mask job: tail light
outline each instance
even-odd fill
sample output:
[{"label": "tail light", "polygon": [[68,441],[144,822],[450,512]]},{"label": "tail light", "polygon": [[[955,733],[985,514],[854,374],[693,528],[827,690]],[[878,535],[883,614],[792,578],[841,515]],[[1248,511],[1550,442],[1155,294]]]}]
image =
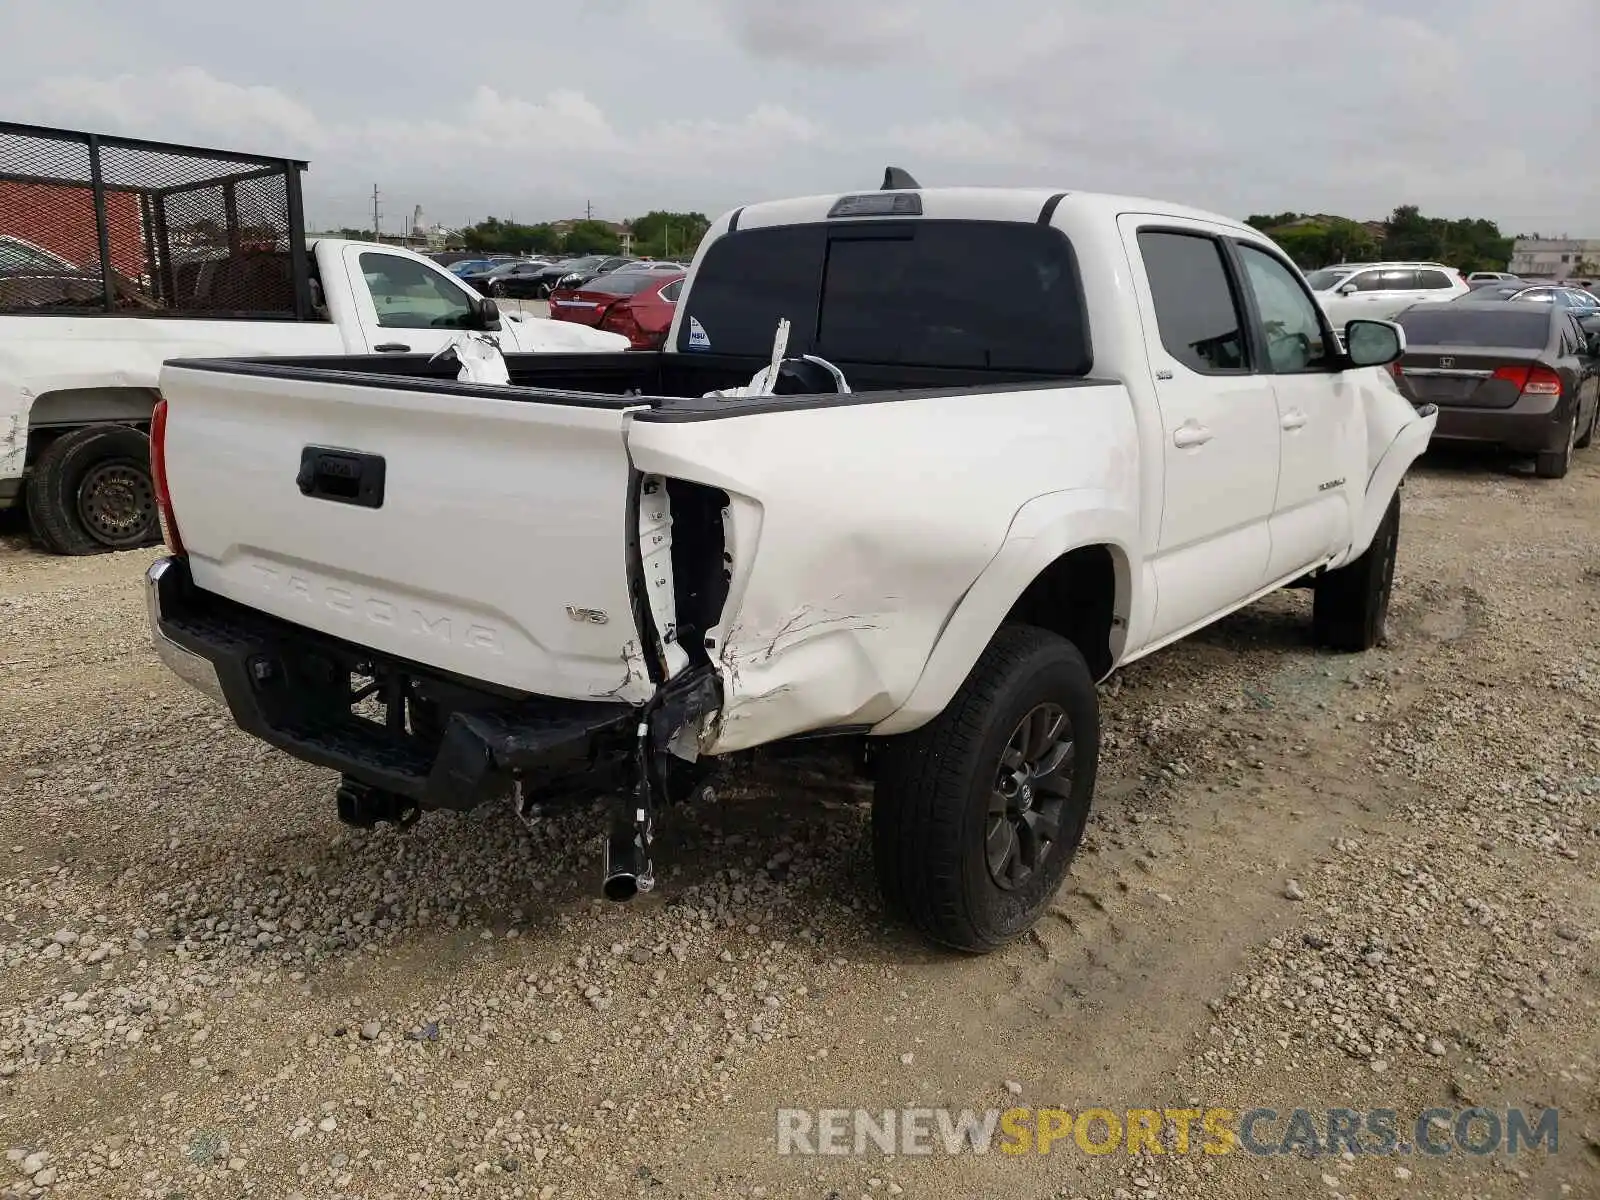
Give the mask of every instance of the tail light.
[{"label": "tail light", "polygon": [[1521,364],[1501,366],[1494,371],[1492,378],[1514,384],[1521,395],[1560,395],[1562,387],[1559,375],[1549,368],[1541,365]]},{"label": "tail light", "polygon": [[185,552],[173,510],[165,463],[165,446],[168,406],[165,398],[159,398],[154,406],[150,432],[150,460],[153,486],[164,541],[174,555],[183,556]]}]

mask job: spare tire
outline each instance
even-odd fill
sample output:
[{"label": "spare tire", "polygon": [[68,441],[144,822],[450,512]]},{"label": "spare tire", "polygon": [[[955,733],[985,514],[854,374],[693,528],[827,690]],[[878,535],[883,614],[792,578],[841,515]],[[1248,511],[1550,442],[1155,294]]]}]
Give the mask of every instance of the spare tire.
[{"label": "spare tire", "polygon": [[161,534],[150,463],[148,437],[138,429],[117,425],[97,425],[74,430],[54,440],[30,468],[25,495],[31,529],[44,548],[59,554],[80,555],[133,549],[160,542]]}]

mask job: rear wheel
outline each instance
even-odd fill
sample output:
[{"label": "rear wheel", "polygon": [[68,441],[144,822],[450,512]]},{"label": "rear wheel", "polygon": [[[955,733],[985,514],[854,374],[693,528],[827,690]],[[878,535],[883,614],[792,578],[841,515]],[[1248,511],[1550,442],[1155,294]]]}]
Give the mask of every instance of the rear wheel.
[{"label": "rear wheel", "polygon": [[149,461],[149,440],[143,432],[126,426],[98,425],[71,431],[52,442],[29,471],[26,496],[31,529],[44,547],[59,554],[80,555],[138,548],[160,541],[160,527]]},{"label": "rear wheel", "polygon": [[1577,426],[1579,413],[1575,404],[1566,424],[1564,446],[1559,450],[1540,452],[1535,458],[1535,475],[1541,478],[1554,479],[1563,478],[1568,472],[1578,436]]},{"label": "rear wheel", "polygon": [[935,943],[970,952],[988,952],[1026,933],[1045,911],[1064,879],[1083,836],[1093,794],[1099,743],[1097,696],[1091,675],[1077,647],[1055,634],[1023,625],[1002,628],[944,711],[920,729],[888,740],[880,763],[872,820],[875,865],[886,905]]},{"label": "rear wheel", "polygon": [[1322,646],[1345,652],[1363,652],[1380,644],[1385,638],[1397,551],[1400,516],[1400,497],[1397,489],[1365,553],[1346,565],[1317,578],[1314,584],[1313,613],[1313,639]]}]

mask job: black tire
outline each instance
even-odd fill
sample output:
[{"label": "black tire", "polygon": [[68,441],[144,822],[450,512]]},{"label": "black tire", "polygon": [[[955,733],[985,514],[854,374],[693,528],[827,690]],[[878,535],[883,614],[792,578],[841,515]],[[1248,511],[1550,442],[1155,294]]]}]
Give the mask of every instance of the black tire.
[{"label": "black tire", "polygon": [[1397,490],[1378,526],[1367,550],[1352,562],[1317,578],[1314,584],[1313,613],[1313,637],[1318,644],[1340,652],[1358,653],[1369,650],[1384,642],[1396,560],[1400,522],[1400,498]]},{"label": "black tire", "polygon": [[1590,421],[1586,429],[1574,444],[1574,449],[1587,449],[1592,443],[1597,432],[1600,432],[1600,396],[1597,396],[1594,410],[1591,414]]},{"label": "black tire", "polygon": [[[1056,894],[1082,839],[1093,796],[1099,744],[1098,702],[1094,682],[1079,649],[1060,636],[1028,626],[1005,626],[999,631],[943,712],[918,730],[886,740],[878,767],[872,826],[875,866],[886,907],[937,944],[975,954],[993,951],[1029,931]],[[1026,784],[1009,797],[1002,790],[1019,785],[1012,752],[1014,738],[1042,712],[1047,723],[1059,710],[1070,738],[1069,777],[1038,775],[1039,791]],[[990,863],[1007,846],[1002,825],[1009,825],[1016,855],[997,868]],[[1048,841],[1020,830],[1043,831],[1053,821],[1057,836]],[[1043,849],[1028,865],[1029,845]]]},{"label": "black tire", "polygon": [[83,555],[138,548],[160,542],[161,534],[149,461],[149,440],[143,432],[123,425],[97,425],[74,430],[54,440],[34,463],[27,478],[26,499],[31,528],[44,548],[63,555]]},{"label": "black tire", "polygon": [[1535,475],[1540,478],[1551,479],[1563,479],[1569,471],[1573,452],[1577,444],[1577,434],[1578,410],[1575,403],[1566,430],[1565,444],[1562,449],[1537,453],[1535,460]]}]

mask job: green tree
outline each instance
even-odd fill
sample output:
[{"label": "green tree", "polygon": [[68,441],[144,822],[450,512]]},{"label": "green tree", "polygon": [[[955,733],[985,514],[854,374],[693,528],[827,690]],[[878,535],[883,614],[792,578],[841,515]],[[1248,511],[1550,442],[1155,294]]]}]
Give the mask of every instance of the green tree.
[{"label": "green tree", "polygon": [[577,221],[563,239],[562,249],[571,254],[607,254],[614,255],[620,253],[620,237],[609,225],[598,221]]},{"label": "green tree", "polygon": [[1300,218],[1303,214],[1292,212],[1284,212],[1270,215],[1253,215],[1245,219],[1246,223],[1256,229],[1270,234],[1273,230],[1287,225]]},{"label": "green tree", "polygon": [[1426,217],[1413,204],[1396,207],[1387,224],[1382,250],[1385,257],[1400,260],[1439,261],[1465,272],[1480,270],[1505,270],[1511,255],[1514,240],[1503,235],[1495,222],[1480,218],[1462,218],[1454,220]]},{"label": "green tree", "polygon": [[668,259],[686,259],[694,253],[710,224],[705,214],[697,212],[671,212],[654,210],[631,222],[635,253],[645,256]]},{"label": "green tree", "polygon": [[498,253],[549,252],[561,249],[561,237],[547,224],[527,225],[503,220],[496,217],[491,217],[462,231],[461,237],[465,249],[490,253]]},{"label": "green tree", "polygon": [[1339,262],[1369,261],[1377,256],[1378,244],[1372,233],[1361,223],[1339,216],[1304,216],[1297,214],[1278,214],[1273,216],[1252,217],[1246,222],[1267,233],[1303,269],[1309,270]]}]

